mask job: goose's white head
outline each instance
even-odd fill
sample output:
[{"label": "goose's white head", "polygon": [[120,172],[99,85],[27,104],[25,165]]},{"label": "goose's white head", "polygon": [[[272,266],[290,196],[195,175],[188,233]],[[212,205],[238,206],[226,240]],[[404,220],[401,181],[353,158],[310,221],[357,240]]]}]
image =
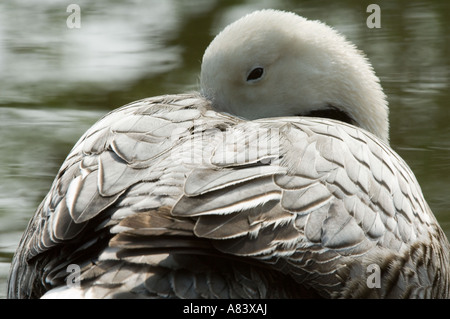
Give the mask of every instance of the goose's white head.
[{"label": "goose's white head", "polygon": [[378,79],[364,54],[332,28],[318,21],[311,21],[292,13],[273,10],[264,10],[251,13],[228,26],[211,42],[203,57],[200,81],[202,93],[211,100],[215,109],[250,119],[284,116],[314,116],[340,119],[365,129],[388,143],[389,135],[388,109],[386,99]]}]

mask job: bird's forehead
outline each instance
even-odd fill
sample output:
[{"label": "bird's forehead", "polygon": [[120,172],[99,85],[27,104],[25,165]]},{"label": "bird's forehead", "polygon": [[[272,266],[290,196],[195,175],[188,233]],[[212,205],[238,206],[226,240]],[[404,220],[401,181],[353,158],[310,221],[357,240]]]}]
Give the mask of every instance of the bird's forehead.
[{"label": "bird's forehead", "polygon": [[292,37],[289,33],[283,32],[275,28],[270,28],[266,26],[265,28],[248,30],[230,29],[216,37],[205,53],[204,60],[214,57],[214,63],[229,66],[237,65],[241,67],[251,65],[255,63],[267,64],[272,62],[285,52],[289,52],[289,43],[292,43]]}]

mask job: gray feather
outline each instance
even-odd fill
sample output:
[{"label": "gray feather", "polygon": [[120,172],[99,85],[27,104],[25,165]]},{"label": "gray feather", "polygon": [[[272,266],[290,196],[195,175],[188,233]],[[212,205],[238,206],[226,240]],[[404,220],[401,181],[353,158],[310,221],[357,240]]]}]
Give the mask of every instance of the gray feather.
[{"label": "gray feather", "polygon": [[[413,173],[395,152],[370,134],[353,126],[331,120],[310,118],[284,118],[260,120],[250,122],[212,111],[209,101],[196,94],[157,97],[134,102],[106,115],[81,137],[63,164],[48,195],[40,205],[23,238],[13,262],[9,296],[38,297],[50,288],[64,289],[67,264],[81,265],[82,295],[100,297],[242,298],[295,297],[304,296],[305,290],[327,297],[395,297],[416,296],[449,297],[449,244],[426,203]],[[382,289],[368,290],[366,283],[366,268],[374,263],[382,267]]]}]

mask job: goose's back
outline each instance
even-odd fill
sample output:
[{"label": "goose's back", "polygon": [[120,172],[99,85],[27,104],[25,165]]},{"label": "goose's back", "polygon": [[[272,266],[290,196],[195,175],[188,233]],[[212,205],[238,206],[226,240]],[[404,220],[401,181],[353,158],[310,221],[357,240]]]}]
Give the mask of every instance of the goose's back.
[{"label": "goose's back", "polygon": [[[314,118],[278,118],[247,121],[213,111],[208,101],[196,93],[152,98],[132,103],[107,115],[86,132],[65,160],[49,192],[31,221],[15,255],[9,285],[9,297],[40,297],[48,291],[66,296],[93,297],[178,297],[201,298],[333,297],[449,297],[448,242],[424,199],[415,177],[403,160],[386,145],[370,134],[353,126],[331,120]],[[67,281],[71,264],[80,268],[80,287]],[[369,285],[371,278],[379,279],[379,285]],[[371,277],[375,268],[379,277]]]}]

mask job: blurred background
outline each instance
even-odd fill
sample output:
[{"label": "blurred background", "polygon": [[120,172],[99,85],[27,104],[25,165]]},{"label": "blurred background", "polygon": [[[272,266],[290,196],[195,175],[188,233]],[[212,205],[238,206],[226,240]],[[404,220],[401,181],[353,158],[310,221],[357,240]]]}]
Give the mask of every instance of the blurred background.
[{"label": "blurred background", "polygon": [[[137,99],[169,93],[180,93],[198,89],[198,76],[203,52],[214,36],[227,24],[256,9],[271,8],[293,11],[311,19],[319,19],[336,28],[368,55],[380,79],[390,102],[391,145],[406,161],[415,173],[429,204],[446,233],[450,237],[450,91],[450,1],[375,1],[277,1],[155,0],[151,1],[129,0],[101,1],[75,0],[64,1],[42,0],[36,3],[28,0],[0,1],[0,298],[5,298],[7,278],[11,259],[28,221],[47,192],[64,158],[84,131],[107,112]],[[366,8],[372,2],[381,7],[381,28],[368,29]],[[81,8],[81,27],[70,29],[65,22],[71,13],[65,11],[72,2]]]}]

